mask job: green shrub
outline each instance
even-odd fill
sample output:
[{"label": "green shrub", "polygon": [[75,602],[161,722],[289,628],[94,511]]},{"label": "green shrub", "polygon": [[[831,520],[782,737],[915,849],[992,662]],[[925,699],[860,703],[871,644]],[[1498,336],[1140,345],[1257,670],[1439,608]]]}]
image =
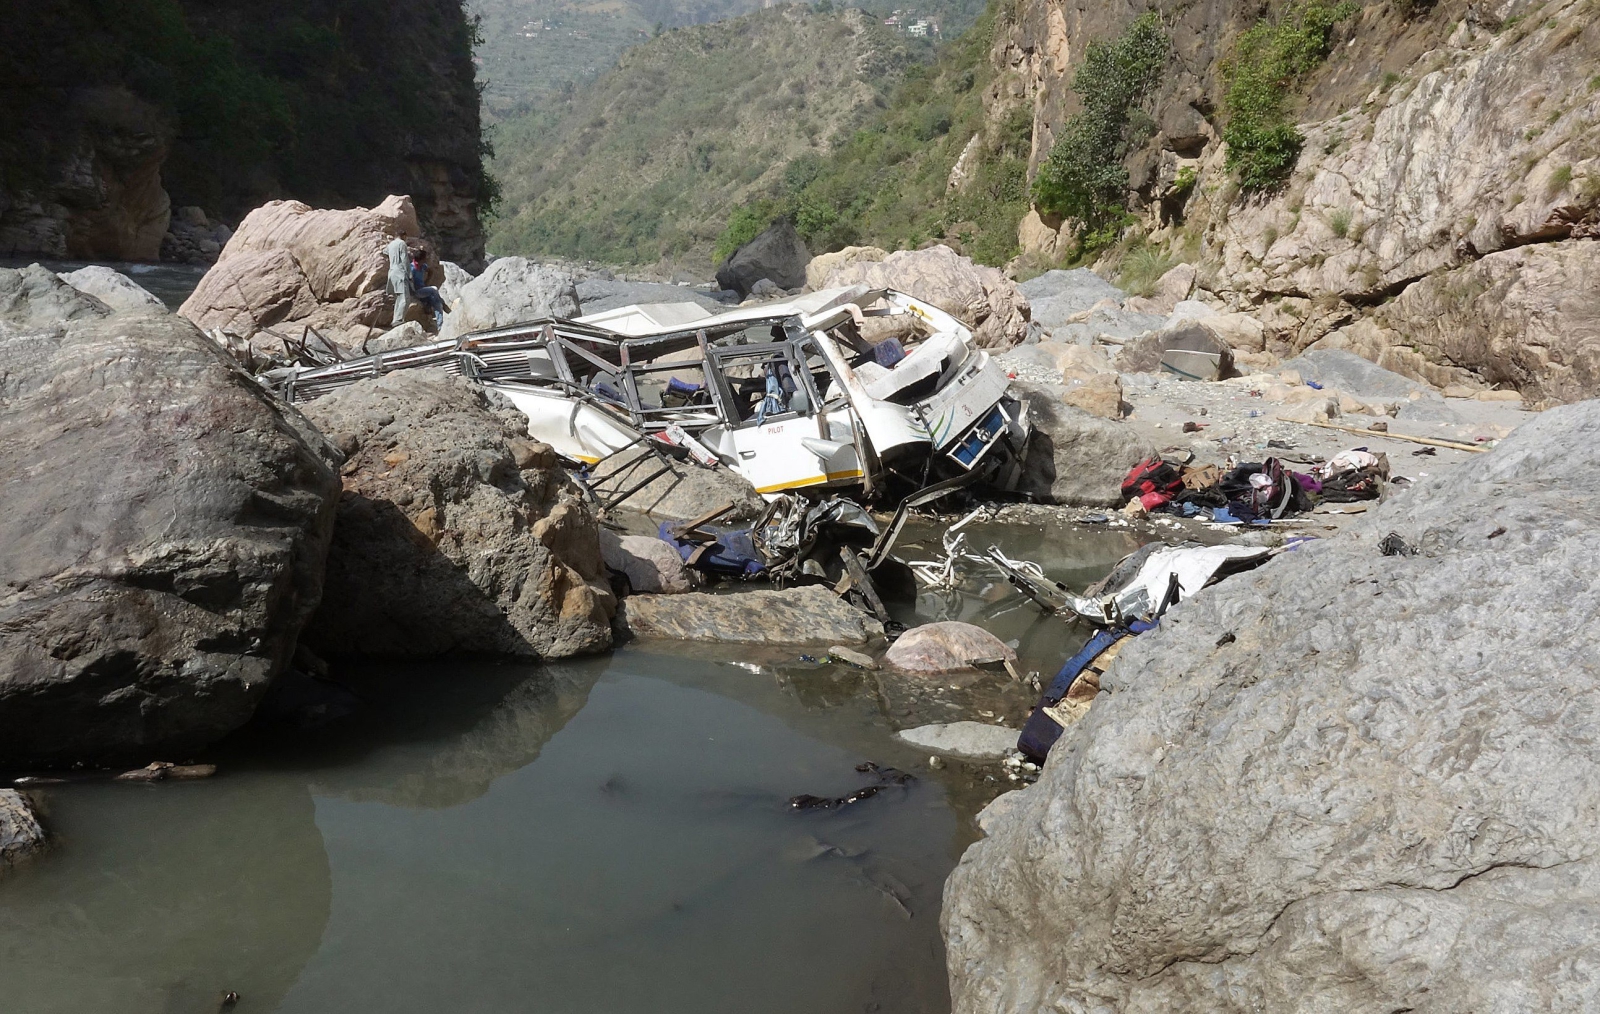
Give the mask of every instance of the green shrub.
[{"label": "green shrub", "polygon": [[1334,25],[1356,14],[1360,7],[1350,0],[1330,4],[1329,0],[1293,0],[1274,17],[1263,19],[1241,35],[1223,69],[1225,85],[1224,106],[1227,117],[1223,138],[1227,145],[1226,166],[1238,175],[1241,186],[1248,190],[1269,189],[1282,183],[1291,172],[1304,140],[1290,119],[1288,99],[1302,78],[1324,60],[1330,50]]},{"label": "green shrub", "polygon": [[1033,195],[1039,209],[1078,221],[1081,241],[1091,233],[1099,233],[1124,219],[1129,178],[1123,159],[1154,125],[1141,108],[1166,63],[1172,45],[1154,12],[1143,14],[1116,40],[1091,42],[1071,85],[1083,103],[1083,110],[1067,121],[1035,179]]},{"label": "green shrub", "polygon": [[713,252],[713,260],[719,264],[741,246],[753,239],[768,228],[778,217],[772,201],[760,200],[751,204],[735,209],[730,216],[726,226],[716,242]]},{"label": "green shrub", "polygon": [[1568,163],[1557,168],[1553,173],[1549,185],[1549,193],[1553,195],[1563,191],[1573,180],[1573,167]]}]

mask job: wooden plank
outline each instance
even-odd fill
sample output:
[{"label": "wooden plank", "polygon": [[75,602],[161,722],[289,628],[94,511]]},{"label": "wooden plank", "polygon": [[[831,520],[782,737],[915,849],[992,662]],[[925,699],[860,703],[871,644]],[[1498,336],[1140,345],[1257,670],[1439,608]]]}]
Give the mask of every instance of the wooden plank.
[{"label": "wooden plank", "polygon": [[1486,453],[1489,448],[1467,443],[1430,438],[1404,435],[1385,431],[1378,431],[1343,425],[1328,423],[1302,421],[1279,416],[1276,420],[1342,431],[1369,437],[1385,438],[1476,453]]}]

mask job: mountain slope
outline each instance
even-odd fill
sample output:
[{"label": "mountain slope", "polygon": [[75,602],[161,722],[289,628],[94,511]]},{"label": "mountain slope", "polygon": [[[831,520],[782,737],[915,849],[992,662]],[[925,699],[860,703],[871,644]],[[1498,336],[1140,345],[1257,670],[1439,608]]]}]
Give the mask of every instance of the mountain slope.
[{"label": "mountain slope", "polygon": [[475,50],[485,83],[483,99],[485,113],[496,119],[519,115],[558,92],[587,83],[614,64],[624,50],[650,38],[658,24],[668,29],[720,21],[761,8],[762,0],[504,0],[469,0],[469,8],[479,20],[480,40]]},{"label": "mountain slope", "polygon": [[[476,48],[484,90],[484,112],[492,121],[517,117],[581,88],[612,67],[623,52],[665,30],[722,21],[771,6],[768,0],[467,0],[479,24],[480,41]],[[895,29],[925,32],[928,39],[952,38],[964,31],[983,10],[984,0],[864,0],[849,5],[865,10],[881,21],[895,20]],[[830,0],[816,4],[824,12],[836,5]]]},{"label": "mountain slope", "polygon": [[791,4],[713,25],[677,29],[626,52],[617,67],[553,113],[534,113],[506,126],[496,143],[501,154],[494,167],[505,191],[502,215],[490,234],[495,252],[596,259],[618,264],[683,263],[703,272],[730,210],[774,189],[789,163],[802,155],[824,156],[834,135],[851,130],[901,77],[914,56],[904,40],[859,11],[823,11]]},{"label": "mountain slope", "polygon": [[994,1],[965,34],[940,48],[934,62],[910,68],[885,105],[827,151],[802,153],[756,199],[732,213],[723,248],[780,216],[790,218],[815,253],[860,243],[902,249],[938,239],[987,264],[1001,265],[1017,253],[1017,222],[1028,210],[1027,173],[1031,142],[1031,109],[1010,77],[990,60],[997,25],[1007,23],[1003,5]]}]

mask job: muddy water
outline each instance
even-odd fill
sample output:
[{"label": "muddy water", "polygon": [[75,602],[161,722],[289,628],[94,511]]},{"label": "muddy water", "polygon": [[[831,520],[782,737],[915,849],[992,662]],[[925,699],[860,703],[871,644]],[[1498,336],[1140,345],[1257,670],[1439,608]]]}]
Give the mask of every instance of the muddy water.
[{"label": "muddy water", "polygon": [[[984,710],[1014,724],[1027,701],[1002,673],[917,681],[812,661],[794,650],[749,651],[681,645],[629,647],[605,658],[541,668],[463,664],[371,668],[342,674],[361,704],[353,716],[311,732],[258,731],[219,750],[220,775],[192,784],[78,783],[38,791],[58,844],[53,854],[0,880],[0,1008],[30,1013],[209,1014],[227,990],[240,993],[239,1012],[455,1011],[646,1012],[937,1012],[949,1009],[937,916],[943,880],[975,833],[972,813],[1007,784],[997,768],[951,764],[938,771],[891,737],[895,728]],[[1057,660],[1076,634],[1002,603],[978,575],[955,592],[924,600],[918,610],[979,619],[1024,645],[1024,659]],[[1115,538],[1008,531],[1009,553],[1024,538],[1055,576],[1077,579],[1126,551]],[[795,811],[794,795],[841,796],[881,780],[864,763],[913,772],[914,779],[839,810]]]}]

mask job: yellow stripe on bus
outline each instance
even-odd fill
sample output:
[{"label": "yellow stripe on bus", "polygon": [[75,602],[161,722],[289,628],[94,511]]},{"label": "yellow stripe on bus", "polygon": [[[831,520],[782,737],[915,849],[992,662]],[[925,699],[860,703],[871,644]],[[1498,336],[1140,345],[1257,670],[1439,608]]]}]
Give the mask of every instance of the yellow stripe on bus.
[{"label": "yellow stripe on bus", "polygon": [[860,470],[851,470],[838,472],[830,472],[825,475],[801,481],[759,487],[755,490],[761,494],[776,492],[788,489],[805,487],[843,479],[861,478],[864,473]]}]

